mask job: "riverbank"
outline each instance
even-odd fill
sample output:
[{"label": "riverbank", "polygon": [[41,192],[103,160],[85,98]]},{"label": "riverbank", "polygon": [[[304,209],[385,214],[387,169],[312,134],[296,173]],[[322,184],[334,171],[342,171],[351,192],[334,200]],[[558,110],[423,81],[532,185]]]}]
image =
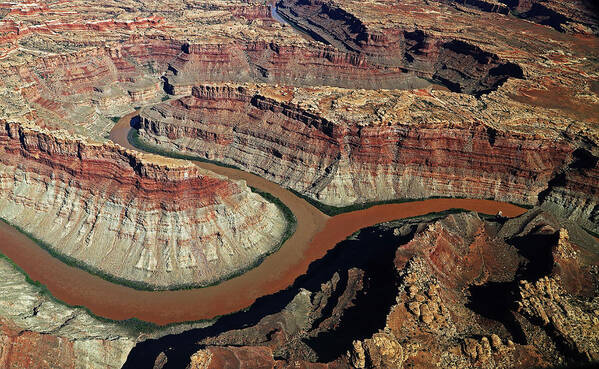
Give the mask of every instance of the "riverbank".
[{"label": "riverbank", "polygon": [[[279,199],[297,219],[297,229],[278,251],[265,258],[261,264],[239,276],[207,288],[173,291],[141,291],[107,281],[84,271],[67,265],[52,257],[31,240],[24,237],[13,243],[4,243],[4,252],[34,280],[44,285],[52,296],[72,306],[84,306],[96,315],[116,320],[122,320],[134,318],[160,325],[189,321],[207,320],[245,309],[251,305],[259,298],[287,288],[300,276],[307,272],[312,262],[321,258],[339,243],[360,229],[393,220],[412,217],[459,208],[493,215],[500,211],[507,217],[523,214],[526,210],[515,205],[485,200],[451,199],[437,199],[380,205],[331,217],[327,217],[312,205],[289,191],[260,177],[231,168],[195,161],[196,165],[236,180],[245,180],[248,185]],[[134,111],[120,120],[111,133],[111,137],[119,144],[132,148],[127,139],[130,127],[130,120],[136,115]]]}]

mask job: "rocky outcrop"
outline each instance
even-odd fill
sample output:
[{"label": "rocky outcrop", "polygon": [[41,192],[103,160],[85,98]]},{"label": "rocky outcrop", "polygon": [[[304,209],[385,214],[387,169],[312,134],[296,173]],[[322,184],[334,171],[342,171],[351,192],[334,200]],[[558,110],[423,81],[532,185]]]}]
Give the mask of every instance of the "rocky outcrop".
[{"label": "rocky outcrop", "polygon": [[250,43],[230,42],[226,44],[183,44],[181,51],[169,64],[169,71],[166,76],[167,81],[166,90],[175,95],[186,95],[191,93],[191,88],[195,85],[209,81],[259,82],[300,86],[317,86],[321,85],[369,89],[390,88],[401,89],[428,87],[431,83],[421,78],[427,74],[419,75],[399,67],[379,64],[369,61],[354,53],[343,51],[324,45],[291,45],[278,42],[255,41]]},{"label": "rocky outcrop", "polygon": [[597,6],[591,2],[575,0],[576,1],[537,0],[435,0],[443,3],[450,4],[459,9],[463,7],[473,8],[486,12],[498,13],[506,15],[510,13],[521,18],[540,24],[549,26],[559,31],[564,32],[583,34],[599,34],[599,29],[597,22]]},{"label": "rocky outcrop", "polygon": [[93,144],[83,139],[12,123],[3,123],[0,138],[1,145],[0,216],[12,224],[23,228],[63,258],[114,279],[150,288],[172,288],[184,285],[204,285],[217,282],[252,266],[279,245],[286,224],[280,210],[240,182],[233,182],[185,162],[135,154],[112,144]]},{"label": "rocky outcrop", "polygon": [[403,368],[403,349],[392,334],[386,333],[376,333],[370,338],[363,341],[354,341],[352,350],[350,354],[352,366],[356,368],[395,368],[399,369]]},{"label": "rocky outcrop", "polygon": [[[267,248],[245,248],[247,239],[273,249],[282,214],[244,186],[179,163],[134,155],[105,142],[114,120],[138,106],[157,104],[169,94],[195,95],[144,110],[142,138],[161,147],[224,161],[261,174],[326,204],[347,205],[366,201],[437,196],[485,197],[541,205],[552,212],[563,214],[586,228],[598,231],[597,181],[599,86],[596,16],[585,1],[488,0],[438,1],[280,0],[280,14],[301,32],[271,16],[268,4],[252,1],[139,1],[97,2],[75,0],[66,2],[25,1],[0,3],[0,213],[72,261],[82,260],[102,273],[171,286],[182,281],[213,281],[260,259]],[[238,314],[221,318],[214,328],[184,334],[186,361],[198,349],[197,362],[237,365],[255,359],[267,366],[332,367],[472,367],[504,368],[562,364],[571,359],[593,359],[596,339],[588,330],[596,327],[590,311],[596,290],[595,247],[574,225],[537,210],[517,220],[486,222],[473,216],[450,218],[442,222],[405,221],[379,234],[364,231],[364,242],[351,259],[345,247],[334,271],[324,262],[309,270],[310,277]],[[113,327],[91,335],[100,320],[78,328],[45,302],[17,315],[2,311],[4,352],[18,368],[48,361],[51,367],[85,366],[75,356],[101,368],[117,366],[130,346],[130,338]],[[148,367],[180,368],[174,337],[140,346],[142,354],[153,353]],[[563,304],[544,296],[546,275],[563,289],[550,288]],[[271,84],[257,88],[251,86],[213,87],[220,82]],[[380,243],[382,251],[366,262],[367,250]],[[24,305],[35,293],[24,289],[27,297],[6,296]],[[20,325],[31,316],[42,316],[36,327]],[[563,323],[571,310],[582,318]],[[86,342],[96,348],[83,348],[71,329]],[[519,279],[529,284],[521,297]],[[394,260],[392,255],[399,244],[405,245]],[[73,139],[75,132],[95,140]],[[42,326],[44,321],[53,321],[50,331]]]},{"label": "rocky outcrop", "polygon": [[521,66],[501,59],[496,55],[483,50],[479,47],[463,40],[441,37],[410,28],[393,28],[390,24],[386,29],[376,30],[371,28],[361,19],[359,14],[352,13],[341,4],[325,1],[304,1],[284,0],[277,3],[278,11],[294,24],[317,35],[339,49],[355,53],[368,64],[399,68],[416,74],[421,77],[432,79],[453,91],[479,95],[495,90],[510,77],[523,78]]},{"label": "rocky outcrop", "polygon": [[[288,290],[261,300],[248,311],[216,324],[210,329],[191,332],[181,341],[171,338],[158,345],[139,346],[139,351],[147,355],[148,350],[174,348],[163,352],[174,362],[189,364],[189,368],[241,367],[251,359],[270,368],[472,368],[530,368],[572,363],[582,364],[596,359],[597,294],[599,255],[599,243],[575,225],[539,209],[534,209],[519,217],[507,220],[500,217],[483,220],[477,214],[464,212],[447,216],[434,216],[390,222],[361,231],[342,243],[322,260],[313,264],[314,273],[301,278]],[[130,357],[125,368],[135,367],[134,357]],[[178,356],[190,351],[185,362]]]},{"label": "rocky outcrop", "polygon": [[494,13],[507,14],[510,12],[510,7],[505,3],[510,3],[511,0],[500,1],[496,0],[467,0],[463,1],[445,0],[437,0],[437,1],[453,5],[457,7],[462,6],[478,9],[485,12],[490,12]]},{"label": "rocky outcrop", "polygon": [[250,368],[248,367],[259,368],[274,368],[275,362],[272,352],[266,347],[210,347],[205,350],[199,351],[192,355],[190,363],[186,369],[216,369],[225,367],[229,367],[233,369]]},{"label": "rocky outcrop", "polygon": [[80,368],[119,369],[125,361],[129,352],[136,342],[138,333],[120,323],[104,321],[92,316],[82,308],[69,307],[52,299],[40,288],[32,285],[26,281],[26,277],[15,269],[6,259],[2,258],[0,262],[0,293],[2,297],[0,301],[0,366],[7,369],[36,368]]},{"label": "rocky outcrop", "polygon": [[[460,107],[444,108],[442,113],[429,114],[417,109],[426,105],[438,103],[434,96],[401,91],[379,93],[376,99],[345,90],[272,89],[258,86],[217,84],[199,86],[193,89],[192,96],[141,111],[140,136],[144,141],[172,150],[192,153],[200,157],[234,165],[267,178],[327,204],[338,206],[371,201],[436,196],[482,198],[531,204],[542,201],[569,209],[573,219],[585,219],[587,228],[596,229],[597,225],[595,212],[598,189],[593,179],[598,163],[588,151],[576,148],[576,142],[555,137],[498,129],[466,118]],[[564,178],[564,184],[554,180],[557,172]],[[411,124],[414,118],[428,123]],[[310,93],[311,101],[302,100]]]},{"label": "rocky outcrop", "polygon": [[[563,359],[592,361],[597,351],[593,346],[592,312],[588,317],[580,312],[580,322],[571,320],[571,327],[560,326],[562,334],[587,342],[590,346],[578,347],[580,355],[572,355],[572,349],[562,345],[563,336],[538,329],[549,323],[545,309],[551,311],[559,325],[559,315],[583,305],[591,313],[593,309],[581,294],[595,295],[597,257],[598,243],[573,225],[570,232],[577,235],[570,239],[566,230],[556,231],[564,223],[538,210],[533,210],[524,215],[500,225],[480,221],[470,215],[451,216],[433,225],[406,245],[398,249],[396,262],[402,278],[396,305],[389,314],[386,328],[400,338],[399,342],[409,344],[406,362],[413,366],[423,365],[426,360],[439,366],[467,367],[473,365],[484,367],[526,367],[560,363]],[[430,340],[436,341],[435,347],[444,347],[437,353],[428,348],[426,353],[419,350]],[[545,300],[563,301],[562,310]],[[561,282],[561,276],[566,279],[558,286],[549,282],[552,278]],[[568,297],[560,300],[558,289],[563,294],[566,288]],[[534,292],[537,285],[540,293]]]},{"label": "rocky outcrop", "polygon": [[599,299],[596,295],[591,301],[578,300],[572,293],[567,293],[561,285],[559,275],[555,277],[545,277],[533,283],[522,281],[520,288],[520,296],[519,307],[520,311],[531,319],[541,324],[560,346],[578,360],[593,361],[599,361],[599,336],[596,331],[599,326]]},{"label": "rocky outcrop", "polygon": [[599,27],[597,23],[597,5],[591,2],[581,1],[561,1],[551,0],[547,1],[529,0],[500,0],[510,7],[514,13],[523,18],[534,22],[552,27],[561,32],[566,32],[584,34],[599,34]]},{"label": "rocky outcrop", "polygon": [[595,232],[599,230],[597,224],[599,224],[599,188],[594,184],[599,183],[599,160],[597,151],[593,152],[583,148],[579,148],[572,153],[569,165],[561,171],[556,174],[549,183],[548,188],[540,194],[540,200],[545,208],[577,220],[582,226]]}]

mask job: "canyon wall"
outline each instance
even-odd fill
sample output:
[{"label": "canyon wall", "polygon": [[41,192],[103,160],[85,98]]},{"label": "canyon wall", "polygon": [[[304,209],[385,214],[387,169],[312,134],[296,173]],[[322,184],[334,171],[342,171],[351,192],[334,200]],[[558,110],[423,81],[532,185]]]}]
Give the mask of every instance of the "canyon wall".
[{"label": "canyon wall", "polygon": [[425,73],[415,73],[397,66],[380,65],[368,61],[358,54],[336,49],[330,46],[319,44],[287,44],[274,41],[255,41],[246,43],[230,42],[223,44],[184,44],[180,53],[169,64],[169,72],[166,76],[167,80],[167,91],[175,95],[188,95],[194,85],[207,81],[258,82],[275,83],[302,86],[324,85],[341,87],[374,89],[385,88],[399,89],[424,87],[431,84],[426,79],[429,75]]},{"label": "canyon wall", "polygon": [[[362,14],[355,14],[343,8],[341,4],[317,0],[309,1],[282,0],[277,3],[278,12],[295,25],[307,32],[312,33],[339,49],[349,53],[362,60],[364,64],[387,68],[396,68],[436,82],[456,92],[480,95],[495,90],[511,77],[523,79],[523,71],[519,65],[502,59],[493,53],[483,50],[471,42],[420,30],[406,25],[393,26],[392,22],[380,29],[375,29],[359,18]],[[377,21],[378,27],[383,26]]]},{"label": "canyon wall", "polygon": [[486,12],[500,13],[506,15],[510,13],[513,15],[529,21],[549,26],[561,32],[584,34],[599,34],[599,29],[597,22],[597,5],[591,1],[579,0],[568,1],[552,0],[434,0],[436,1],[458,7],[465,7],[474,8]]},{"label": "canyon wall", "polygon": [[570,363],[576,367],[585,367],[598,359],[599,337],[596,328],[596,310],[599,305],[597,267],[599,243],[577,226],[536,208],[512,219],[490,218],[467,212],[448,215],[433,215],[390,222],[363,229],[338,245],[323,258],[314,262],[310,273],[300,278],[288,289],[260,300],[247,311],[237,313],[218,322],[214,326],[139,344],[131,352],[123,369],[143,367],[170,368],[243,368],[247,366],[347,369],[432,368],[499,368],[506,369],[556,366]]},{"label": "canyon wall", "polygon": [[25,276],[19,272],[5,259],[0,259],[1,292],[0,311],[0,367],[7,369],[16,369],[75,368],[118,369],[123,365],[129,352],[136,344],[137,334],[120,323],[103,321],[92,316],[83,309],[68,307],[46,295],[41,289],[27,282]]},{"label": "canyon wall", "polygon": [[[194,84],[210,81],[259,82],[289,84],[299,86],[317,86],[322,85],[352,88],[381,89],[405,89],[426,87],[431,84],[430,80],[445,86],[453,91],[479,95],[496,89],[510,77],[523,78],[522,70],[518,65],[502,60],[495,55],[463,41],[441,39],[427,35],[420,31],[406,32],[395,30],[371,47],[358,53],[352,49],[322,45],[287,45],[274,42],[266,42],[189,45],[183,45],[182,51],[169,65],[172,74],[167,75],[169,92],[176,95],[189,93]],[[395,38],[390,38],[395,33]]]},{"label": "canyon wall", "polygon": [[[494,129],[478,121],[462,124],[451,120],[416,124],[397,122],[387,125],[366,123],[359,121],[334,121],[291,102],[270,97],[249,87],[224,85],[194,87],[192,96],[141,110],[140,136],[143,140],[174,150],[192,153],[204,158],[238,166],[245,170],[258,174],[326,204],[340,206],[371,201],[438,196],[484,198],[528,204],[536,204],[540,195],[546,200],[580,209],[575,218],[589,218],[591,212],[596,213],[598,186],[596,180],[597,160],[587,159],[583,168],[573,168],[581,165],[576,156],[577,143],[533,133],[528,134]],[[563,172],[570,184],[557,194],[559,183],[554,178]],[[586,225],[593,230],[597,227],[596,216]]]},{"label": "canyon wall", "polygon": [[554,176],[546,190],[540,194],[539,200],[544,207],[554,212],[575,220],[582,226],[598,234],[599,228],[599,157],[596,148],[594,152],[587,145],[586,149],[582,147],[575,150],[572,154],[569,164]]},{"label": "canyon wall", "polygon": [[61,131],[51,133],[39,128],[3,122],[0,131],[1,154],[0,159],[0,216],[12,224],[25,229],[62,257],[109,277],[146,287],[163,289],[186,285],[205,285],[217,282],[253,265],[279,245],[287,225],[281,212],[277,207],[249,189],[243,181],[235,182],[200,169],[189,163],[129,152],[113,144],[94,144],[80,138],[73,138]]}]

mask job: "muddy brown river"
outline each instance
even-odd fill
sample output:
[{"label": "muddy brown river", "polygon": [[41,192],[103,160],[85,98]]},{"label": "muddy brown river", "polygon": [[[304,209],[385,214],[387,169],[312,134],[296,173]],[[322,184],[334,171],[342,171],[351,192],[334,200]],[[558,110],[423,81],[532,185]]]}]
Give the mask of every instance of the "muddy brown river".
[{"label": "muddy brown river", "polygon": [[[68,266],[52,256],[27,237],[8,225],[0,222],[0,251],[22,268],[31,278],[44,284],[56,298],[69,304],[84,306],[97,315],[116,320],[135,318],[159,324],[207,319],[241,310],[249,306],[259,297],[274,293],[291,285],[297,277],[305,273],[310,263],[322,257],[337,244],[359,229],[383,222],[457,208],[475,211],[487,214],[495,214],[500,210],[505,216],[512,217],[523,213],[527,210],[511,204],[487,200],[461,199],[434,199],[394,204],[379,205],[366,209],[328,217],[304,200],[276,184],[260,177],[238,170],[196,161],[198,166],[233,179],[243,179],[250,185],[278,197],[297,217],[297,229],[293,236],[275,253],[269,256],[258,266],[240,276],[210,287],[176,291],[141,291],[113,283],[74,267]],[[111,132],[110,139],[123,146],[136,150],[127,141],[130,120],[136,113],[131,113],[120,120]]]}]

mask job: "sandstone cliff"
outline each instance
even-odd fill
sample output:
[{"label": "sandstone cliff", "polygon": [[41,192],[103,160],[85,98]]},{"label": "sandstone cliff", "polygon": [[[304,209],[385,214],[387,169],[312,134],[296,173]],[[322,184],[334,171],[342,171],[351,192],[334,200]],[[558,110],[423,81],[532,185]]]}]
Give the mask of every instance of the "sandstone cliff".
[{"label": "sandstone cliff", "polygon": [[80,368],[117,369],[123,365],[131,348],[136,344],[137,333],[128,329],[119,323],[102,321],[92,316],[81,308],[71,308],[60,303],[47,296],[41,289],[30,284],[22,273],[15,270],[14,266],[2,258],[0,262],[1,287],[0,316],[0,367],[8,369]]},{"label": "sandstone cliff", "polygon": [[[173,352],[165,350],[156,368],[172,368],[168,364],[185,364],[177,354],[194,353],[187,356],[188,368],[243,367],[252,363],[278,368],[519,368],[553,366],[563,364],[583,365],[597,359],[597,292],[599,256],[599,244],[578,227],[539,209],[534,209],[514,220],[496,219],[484,220],[472,213],[398,221],[363,230],[342,244],[314,266],[315,273],[298,280],[290,292],[257,304],[268,310],[277,305],[280,310],[260,316],[258,306],[212,329],[189,332],[188,341],[164,340],[164,347],[177,347]],[[243,319],[254,324],[238,326],[230,324]],[[189,346],[189,338],[200,341],[201,345]],[[135,363],[130,355],[126,368]],[[144,346],[159,350],[162,346]]]},{"label": "sandstone cliff", "polygon": [[362,93],[340,89],[271,88],[264,86],[216,84],[199,86],[193,89],[191,96],[141,110],[140,137],[147,142],[176,151],[190,152],[204,158],[232,164],[265,177],[324,203],[337,206],[373,201],[403,198],[420,198],[433,196],[483,198],[529,204],[548,202],[557,210],[563,207],[574,219],[578,219],[591,229],[597,229],[597,173],[596,146],[587,144],[590,150],[578,148],[584,144],[576,140],[559,138],[559,130],[540,134],[528,133],[522,127],[496,126],[493,118],[486,124],[469,117],[479,104],[475,99],[465,97],[458,103],[450,105],[440,103],[443,92],[428,93],[392,91]]},{"label": "sandstone cliff", "polygon": [[[171,286],[184,281],[213,281],[219,267],[225,275],[258,259],[267,249],[245,250],[246,240],[272,246],[275,240],[253,229],[280,231],[280,213],[242,185],[174,162],[136,156],[104,142],[115,118],[145,104],[142,136],[147,142],[234,164],[274,180],[322,202],[337,205],[405,197],[453,196],[486,197],[535,204],[568,217],[586,228],[598,231],[599,58],[596,12],[583,0],[401,0],[326,0],[279,0],[278,12],[296,28],[279,21],[263,1],[229,1],[123,0],[112,2],[26,0],[0,3],[0,214],[42,240],[64,257],[83,258],[103,273]],[[533,212],[516,222],[485,222],[475,217],[456,217],[436,223],[406,221],[382,232],[391,247],[366,262],[365,248],[383,243],[376,232],[350,259],[345,247],[341,267],[330,270],[325,262],[310,270],[310,278],[207,330],[185,334],[184,360],[206,345],[195,357],[197,365],[244,365],[255,360],[267,366],[344,367],[357,366],[524,367],[595,358],[596,345],[593,292],[597,261],[587,258],[589,247],[574,228]],[[25,295],[6,294],[1,353],[13,355],[1,364],[24,367],[58,356],[52,367],[117,367],[132,344],[117,324],[96,334],[97,320],[75,329],[70,308],[43,303],[37,308],[37,292],[18,285]],[[172,336],[149,365],[177,367]],[[480,304],[489,296],[514,304],[493,312]],[[411,249],[390,266],[397,245],[408,243]],[[93,332],[79,335],[91,348],[70,334],[76,329]],[[25,312],[12,307],[12,299],[29,308]],[[72,138],[74,132],[98,142]],[[21,324],[37,318],[36,327]],[[151,107],[165,98],[175,101]]]},{"label": "sandstone cliff", "polygon": [[189,163],[130,152],[111,144],[96,144],[65,134],[12,123],[3,123],[0,138],[2,154],[0,159],[1,169],[0,216],[46,243],[51,250],[71,261],[113,278],[152,288],[171,288],[184,285],[204,285],[217,282],[251,266],[278,246],[286,226],[282,213],[277,207],[249,189],[243,182],[234,182],[200,169]]}]

